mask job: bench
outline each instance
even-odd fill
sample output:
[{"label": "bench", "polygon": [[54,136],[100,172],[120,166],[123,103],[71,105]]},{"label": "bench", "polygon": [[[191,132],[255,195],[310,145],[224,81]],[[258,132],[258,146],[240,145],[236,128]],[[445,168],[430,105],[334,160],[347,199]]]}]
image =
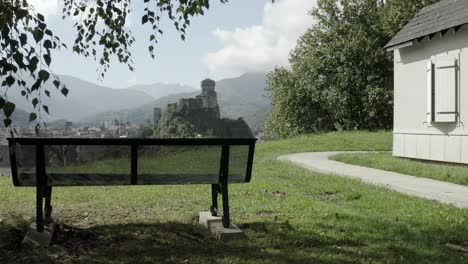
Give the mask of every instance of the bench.
[{"label": "bench", "polygon": [[201,138],[193,139],[147,139],[125,138],[115,139],[105,138],[101,139],[81,138],[8,138],[12,178],[14,186],[27,186],[36,188],[36,232],[44,232],[44,219],[50,219],[52,211],[51,196],[53,186],[97,186],[120,185],[168,185],[191,184],[211,184],[211,202],[210,211],[213,216],[218,216],[218,194],[222,195],[222,225],[226,228],[230,227],[228,188],[228,183],[250,183],[256,138],[242,139]]}]

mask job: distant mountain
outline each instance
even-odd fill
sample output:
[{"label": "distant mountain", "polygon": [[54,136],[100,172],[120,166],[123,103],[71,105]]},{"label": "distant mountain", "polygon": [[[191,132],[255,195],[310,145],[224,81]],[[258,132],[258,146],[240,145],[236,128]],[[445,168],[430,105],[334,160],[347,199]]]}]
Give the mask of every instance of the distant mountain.
[{"label": "distant mountain", "polygon": [[[101,86],[69,76],[60,75],[61,81],[65,83],[69,89],[69,93],[67,97],[63,96],[49,81],[43,88],[49,90],[51,94],[51,98],[47,98],[43,93],[42,97],[44,104],[49,105],[50,115],[43,113],[43,119],[47,121],[62,119],[73,121],[77,121],[91,115],[105,111],[111,111],[134,108],[151,102],[155,99],[147,94],[141,91],[130,89],[113,89],[109,87]],[[9,100],[15,103],[19,109],[29,112],[33,110],[32,104],[26,101],[20,94],[20,90],[13,86],[8,94]]]},{"label": "distant mountain", "polygon": [[127,88],[127,89],[132,90],[140,91],[145,93],[151,96],[155,99],[174,94],[179,94],[181,93],[192,92],[198,89],[195,88],[190,86],[177,84],[172,84],[154,83],[156,84],[144,85],[135,85]]},{"label": "distant mountain", "polygon": [[[247,73],[238,77],[217,81],[216,86],[216,91],[218,95],[218,102],[222,117],[235,118],[243,117],[253,131],[262,130],[269,108],[270,103],[265,91],[266,81],[266,74],[260,73]],[[181,98],[185,98],[194,97],[200,93],[200,89],[193,92],[175,94],[163,97],[141,106],[125,110],[104,112],[84,118],[82,122],[94,124],[98,124],[103,120],[117,117],[123,120],[138,124],[142,124],[148,120],[152,120],[153,108],[157,107],[165,109],[168,103],[172,103],[176,102]]]}]

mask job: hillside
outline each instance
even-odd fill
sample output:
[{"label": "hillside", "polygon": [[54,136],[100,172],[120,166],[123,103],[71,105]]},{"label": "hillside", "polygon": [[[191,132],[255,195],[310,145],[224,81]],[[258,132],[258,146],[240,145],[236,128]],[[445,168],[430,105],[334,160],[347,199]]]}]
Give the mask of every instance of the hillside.
[{"label": "hillside", "polygon": [[[248,73],[235,78],[219,80],[216,84],[216,91],[218,95],[218,103],[220,108],[221,116],[236,119],[242,116],[254,132],[263,128],[264,121],[269,108],[269,100],[265,95],[266,75],[258,73]],[[119,117],[123,120],[138,124],[142,124],[148,120],[152,120],[152,112],[154,107],[165,109],[168,103],[172,103],[176,102],[181,98],[185,98],[194,97],[201,92],[197,90],[193,92],[182,93],[166,96],[155,100],[142,106],[120,111],[109,111],[90,116],[81,120],[84,122],[98,124],[103,120],[113,117]]]},{"label": "hillside", "polygon": [[[49,82],[43,87],[51,92],[51,98],[43,97],[44,103],[49,106],[50,112],[50,116],[44,114],[43,118],[47,121],[62,119],[77,121],[87,116],[101,112],[108,111],[132,108],[151,102],[155,99],[142,91],[131,89],[113,89],[109,87],[101,86],[85,81],[79,79],[74,77],[61,75],[60,78],[66,84],[69,89],[69,95],[65,97]],[[32,105],[28,102],[20,95],[20,91],[14,87],[9,91],[9,99],[17,104],[17,108],[22,109],[28,112],[33,110]]]},{"label": "hillside", "polygon": [[140,91],[145,93],[151,96],[155,99],[158,99],[165,96],[176,94],[191,92],[192,92],[198,89],[195,88],[190,86],[177,84],[175,84],[153,83],[155,84],[145,85],[137,85],[131,86],[127,88],[129,90]]}]

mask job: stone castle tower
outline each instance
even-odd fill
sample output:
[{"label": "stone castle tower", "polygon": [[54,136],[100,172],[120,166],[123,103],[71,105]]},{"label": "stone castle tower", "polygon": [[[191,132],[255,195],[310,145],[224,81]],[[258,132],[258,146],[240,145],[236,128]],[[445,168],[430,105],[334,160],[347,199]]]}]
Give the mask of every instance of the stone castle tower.
[{"label": "stone castle tower", "polygon": [[217,118],[220,118],[219,109],[219,107],[217,101],[217,94],[215,90],[216,82],[208,78],[200,82],[201,83],[202,93],[199,95],[195,97],[200,100],[201,100],[202,104],[202,108],[211,109],[216,111],[217,113]]}]

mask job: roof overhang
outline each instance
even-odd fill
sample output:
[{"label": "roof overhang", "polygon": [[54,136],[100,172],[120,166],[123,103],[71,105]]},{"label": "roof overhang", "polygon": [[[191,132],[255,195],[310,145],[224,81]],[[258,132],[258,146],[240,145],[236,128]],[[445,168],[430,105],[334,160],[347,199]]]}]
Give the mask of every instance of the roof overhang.
[{"label": "roof overhang", "polygon": [[403,48],[413,46],[414,44],[414,40],[406,42],[396,45],[387,47],[386,48],[387,51],[392,51]]},{"label": "roof overhang", "polygon": [[452,32],[456,33],[459,29],[468,24],[468,0],[442,0],[427,6],[422,9],[396,34],[384,47],[384,49],[393,50],[406,47],[417,44],[426,39],[430,40],[435,36],[439,35],[443,37],[448,32]]}]

